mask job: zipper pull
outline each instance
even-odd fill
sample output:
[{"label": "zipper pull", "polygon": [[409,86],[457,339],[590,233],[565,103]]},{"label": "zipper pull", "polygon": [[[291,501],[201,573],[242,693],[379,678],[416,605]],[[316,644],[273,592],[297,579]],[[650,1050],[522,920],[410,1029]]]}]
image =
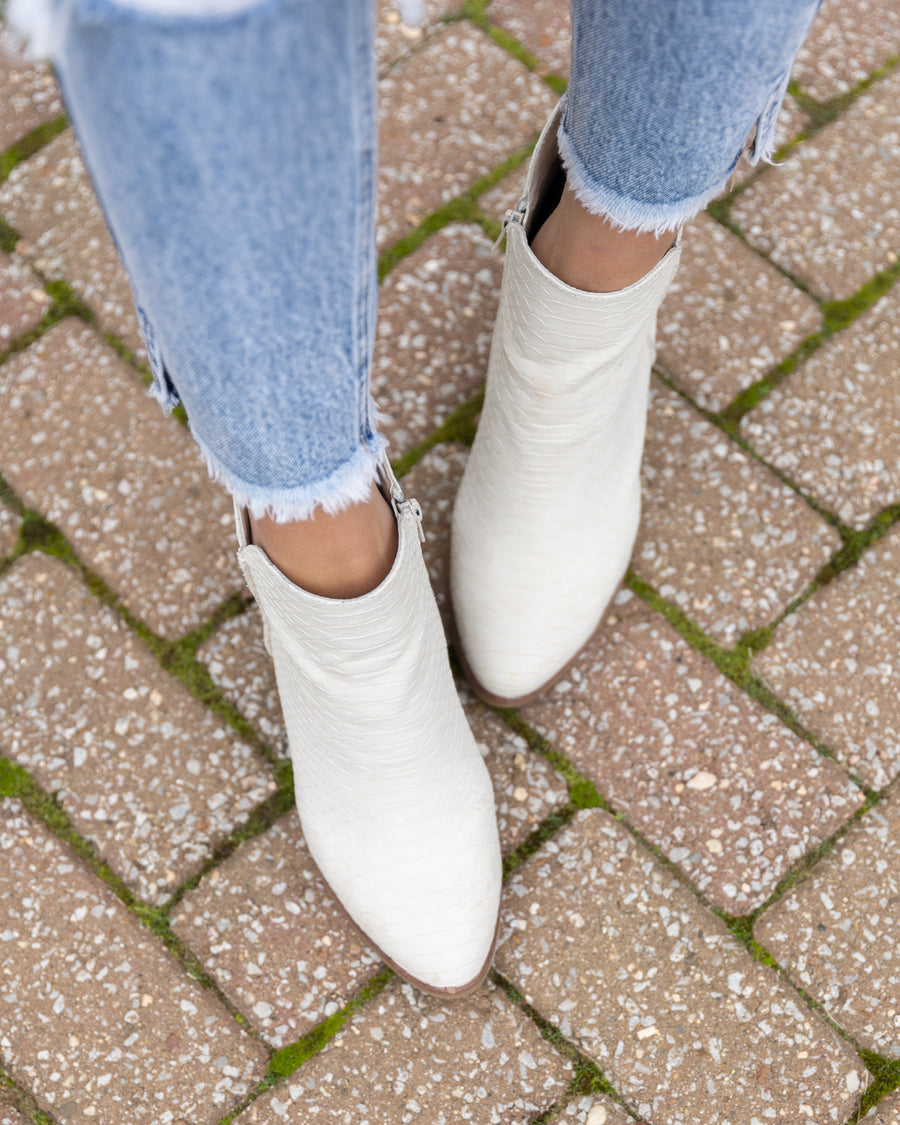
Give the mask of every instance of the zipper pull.
[{"label": "zipper pull", "polygon": [[385,454],[381,468],[383,477],[388,486],[391,505],[398,520],[399,520],[404,510],[408,510],[415,516],[420,544],[425,542],[422,511],[418,501],[413,498],[406,499],[387,458]]},{"label": "zipper pull", "polygon": [[515,208],[506,210],[502,222],[501,231],[494,243],[492,247],[496,250],[503,239],[506,235],[508,227],[514,223],[520,225],[524,228],[525,215],[528,207],[528,195],[524,195],[518,202]]}]

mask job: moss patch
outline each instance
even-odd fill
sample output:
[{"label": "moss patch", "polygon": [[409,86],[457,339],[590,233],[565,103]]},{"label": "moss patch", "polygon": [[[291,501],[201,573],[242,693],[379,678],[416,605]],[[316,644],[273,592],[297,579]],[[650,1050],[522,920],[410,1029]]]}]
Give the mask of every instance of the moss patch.
[{"label": "moss patch", "polygon": [[12,171],[18,164],[32,156],[56,137],[68,126],[68,120],[64,113],[55,118],[36,127],[0,154],[0,183],[6,180]]}]

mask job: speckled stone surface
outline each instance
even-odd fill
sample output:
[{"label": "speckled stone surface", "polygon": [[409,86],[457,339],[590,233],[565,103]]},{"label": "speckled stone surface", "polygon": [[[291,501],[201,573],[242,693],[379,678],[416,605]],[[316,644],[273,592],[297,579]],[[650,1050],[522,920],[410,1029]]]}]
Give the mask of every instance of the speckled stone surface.
[{"label": "speckled stone surface", "polygon": [[270,770],[247,745],[163,671],[137,638],[88,592],[75,573],[58,561],[33,553],[17,562],[0,582],[0,742],[5,753],[26,768],[46,791],[54,793],[77,829],[140,897],[159,903],[202,864],[212,848],[249,816],[254,807],[275,789]]},{"label": "speckled stone surface", "polygon": [[423,511],[423,527],[426,538],[422,548],[432,585],[448,636],[452,634],[450,627],[449,577],[449,548],[453,505],[468,455],[467,447],[454,443],[443,443],[430,451],[417,463],[403,481],[404,494],[418,499]]},{"label": "speckled stone surface", "polygon": [[390,455],[396,457],[422,440],[484,382],[502,271],[502,260],[482,230],[471,224],[453,224],[439,231],[393,269],[381,286],[371,392],[383,417],[378,426],[390,440]]},{"label": "speckled stone surface", "polygon": [[[506,852],[515,848],[541,820],[568,799],[565,782],[542,757],[533,752],[503,721],[473,696],[466,686],[460,682],[460,695],[475,737],[481,747],[494,784],[501,843]],[[261,622],[254,606],[246,614],[227,623],[199,650],[198,657],[205,663],[218,687],[279,753],[286,756],[288,751],[272,665],[264,647]]]},{"label": "speckled stone surface", "polygon": [[632,561],[633,569],[725,646],[732,646],[743,633],[767,624],[802,591],[841,544],[839,535],[792,491],[689,406],[676,393],[653,380],[643,470],[644,484],[642,518]]},{"label": "speckled stone surface", "polygon": [[882,788],[900,772],[900,669],[895,658],[900,646],[900,621],[896,610],[900,603],[900,530],[895,530],[864,553],[858,564],[818,592],[778,628],[770,645],[754,659],[755,668],[781,698],[789,704],[804,725],[835,751],[842,763],[864,778],[873,787]]},{"label": "speckled stone surface", "polygon": [[798,54],[792,76],[805,92],[819,101],[826,101],[847,92],[900,52],[900,12],[894,0],[824,0],[806,42]]},{"label": "speckled stone surface", "polygon": [[857,1100],[847,1091],[847,1076],[862,1066],[854,1051],[768,969],[753,960],[708,911],[602,810],[584,811],[511,878],[506,897],[503,940],[496,964],[541,1012],[596,1061],[636,1113],[658,1125],[738,1122],[803,1121],[809,1105],[811,1121],[843,1123]]},{"label": "speckled stone surface", "polygon": [[900,365],[900,288],[896,287],[845,330],[829,340],[783,384],[759,404],[742,420],[741,433],[763,457],[853,528],[862,529],[884,508],[900,501],[900,462],[896,456],[900,434],[900,398],[886,390],[894,385]]},{"label": "speckled stone surface", "polygon": [[557,99],[544,83],[472,25],[458,23],[440,31],[425,47],[388,74],[379,85],[379,144],[382,155],[379,177],[377,241],[382,250],[393,243],[439,205],[462,192],[511,153],[523,147],[543,125]]},{"label": "speckled stone surface", "polygon": [[839,770],[738,689],[635,596],[626,591],[619,595],[602,629],[559,684],[543,699],[522,708],[523,717],[592,779],[618,812],[664,852],[712,902],[733,914],[744,914],[764,902],[786,870],[819,842],[837,830],[863,801],[860,793]]},{"label": "speckled stone surface", "polygon": [[55,81],[48,66],[26,60],[22,55],[15,53],[15,44],[12,37],[0,24],[0,151],[4,150],[33,129],[61,113],[62,109]]},{"label": "speckled stone surface", "polygon": [[13,356],[3,365],[4,399],[15,425],[6,427],[0,471],[20,497],[58,524],[87,565],[96,570],[154,632],[175,638],[198,626],[226,598],[244,585],[235,557],[232,505],[225,491],[210,481],[201,457],[185,428],[166,416],[147,395],[139,376],[83,323],[72,318],[56,326],[25,351]]},{"label": "speckled stone surface", "polygon": [[889,1096],[879,1103],[867,1114],[863,1120],[868,1122],[872,1125],[900,1125],[900,1093],[896,1093]]},{"label": "speckled stone surface", "polygon": [[382,967],[336,904],[307,851],[295,810],[279,821],[262,836],[245,841],[225,863],[211,873],[181,901],[173,917],[173,929],[196,954],[221,990],[275,1048],[294,1041],[343,1005]]},{"label": "speckled stone surface", "polygon": [[130,287],[106,225],[70,128],[30,159],[17,166],[0,189],[0,213],[24,237],[16,249],[47,277],[66,279],[97,315],[101,327],[122,339],[144,361],[146,357],[136,319]]},{"label": "speckled stone surface", "polygon": [[818,864],[812,876],[780,900],[757,921],[754,931],[759,941],[787,968],[790,976],[822,1003],[826,1011],[865,1048],[893,1059],[900,1059],[900,896],[900,790],[896,791],[852,826],[834,850]]},{"label": "speckled stone surface", "polygon": [[557,1120],[565,1125],[633,1125],[634,1118],[609,1098],[602,1095],[581,1097],[567,1105]]},{"label": "speckled stone surface", "polygon": [[0,353],[19,335],[37,326],[46,310],[50,307],[51,299],[44,290],[39,278],[20,261],[0,252]]},{"label": "speckled stone surface", "polygon": [[552,72],[565,78],[569,77],[569,58],[571,34],[569,0],[492,0],[488,14],[491,21],[512,35],[538,60],[537,73],[541,75]]},{"label": "speckled stone surface", "polygon": [[318,1056],[239,1116],[236,1125],[279,1125],[283,1122],[366,1122],[370,1125],[390,1125],[417,1120],[430,1123],[466,1121],[478,1125],[525,1125],[562,1095],[573,1068],[541,1036],[534,1024],[492,986],[484,986],[471,996],[447,1004],[394,982],[352,1019]]},{"label": "speckled stone surface", "polygon": [[3,1070],[34,1093],[41,1107],[61,1122],[119,1125],[126,1121],[173,1122],[172,1107],[194,1123],[213,1123],[245,1095],[266,1070],[265,1050],[241,1030],[217,999],[190,979],[103,883],[90,874],[69,850],[11,799],[0,803],[0,969],[1,1051]]},{"label": "speckled stone surface", "polygon": [[0,501],[0,558],[12,551],[17,541],[20,519],[16,512]]},{"label": "speckled stone surface", "polygon": [[895,190],[900,173],[900,146],[897,141],[900,124],[900,72],[895,72],[865,94],[836,121],[791,152],[783,167],[768,169],[737,201],[730,215],[751,243],[768,253],[776,263],[803,278],[817,295],[830,299],[849,298],[875,273],[894,263],[900,244],[900,201]]},{"label": "speckled stone surface", "polygon": [[423,0],[424,19],[421,23],[410,25],[403,22],[400,5],[392,0],[377,0],[376,8],[375,41],[376,55],[379,67],[383,69],[418,46],[426,36],[433,33],[440,24],[442,18],[459,7],[458,0]]},{"label": "speckled stone surface", "polygon": [[704,215],[687,227],[682,236],[682,262],[659,313],[657,339],[659,364],[683,390],[706,409],[723,410],[739,392],[760,379],[822,324],[821,312],[815,302],[754,253],[743,242],[712,219]]},{"label": "speckled stone surface", "polygon": [[479,208],[490,218],[502,223],[506,210],[514,208],[524,193],[528,170],[529,160],[526,160],[503,178],[479,198]]}]

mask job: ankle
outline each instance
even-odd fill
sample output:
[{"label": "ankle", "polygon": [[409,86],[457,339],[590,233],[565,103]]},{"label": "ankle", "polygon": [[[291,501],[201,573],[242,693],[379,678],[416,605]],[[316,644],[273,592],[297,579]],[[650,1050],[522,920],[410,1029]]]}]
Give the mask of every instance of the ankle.
[{"label": "ankle", "polygon": [[252,541],[263,550],[272,562],[290,581],[308,592],[325,597],[344,599],[359,597],[372,591],[386,578],[394,563],[398,544],[397,526],[392,507],[373,484],[368,499],[362,503],[351,505],[333,516],[318,510],[311,519],[279,523],[267,517],[251,520]]},{"label": "ankle", "polygon": [[532,250],[542,265],[563,282],[573,288],[589,292],[615,292],[635,283],[653,269],[675,242],[675,236],[669,231],[658,237],[651,233],[616,229],[606,218],[587,211],[577,199],[567,183],[558,205],[537,232],[532,241]]}]

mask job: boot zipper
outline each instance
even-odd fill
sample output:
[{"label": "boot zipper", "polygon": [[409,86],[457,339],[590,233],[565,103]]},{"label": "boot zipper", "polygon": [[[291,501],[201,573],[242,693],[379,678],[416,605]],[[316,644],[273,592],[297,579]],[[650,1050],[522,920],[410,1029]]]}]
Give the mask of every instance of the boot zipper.
[{"label": "boot zipper", "polygon": [[386,456],[382,460],[381,470],[389,489],[391,505],[398,520],[399,520],[404,510],[411,512],[416,519],[419,539],[421,543],[425,542],[421,507],[415,498],[406,499]]},{"label": "boot zipper", "polygon": [[506,235],[508,227],[514,223],[520,225],[524,228],[525,216],[528,205],[528,198],[526,194],[518,202],[514,209],[508,209],[505,213],[502,222],[501,231],[494,243],[494,249],[498,248],[500,243]]}]

